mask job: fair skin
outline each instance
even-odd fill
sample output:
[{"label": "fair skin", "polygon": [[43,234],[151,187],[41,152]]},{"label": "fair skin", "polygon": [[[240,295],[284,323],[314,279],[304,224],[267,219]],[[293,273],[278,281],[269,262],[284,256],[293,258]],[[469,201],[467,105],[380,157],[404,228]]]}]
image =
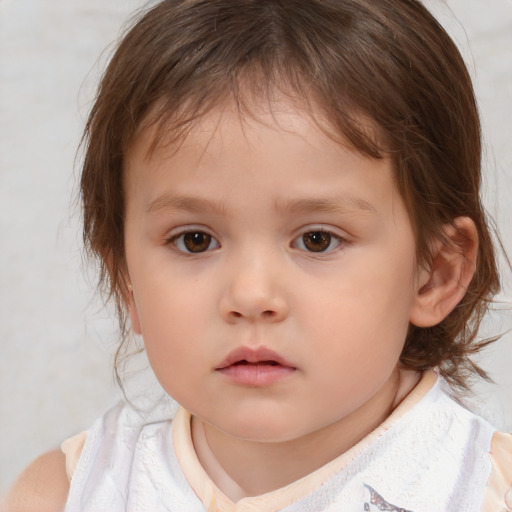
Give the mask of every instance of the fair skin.
[{"label": "fair skin", "polygon": [[373,160],[330,140],[306,115],[286,102],[274,105],[273,112],[259,111],[257,118],[241,118],[234,108],[214,111],[198,122],[178,148],[165,146],[148,155],[154,134],[149,130],[141,134],[129,150],[125,172],[126,215],[125,224],[127,279],[132,285],[126,299],[134,332],[142,335],[151,365],[163,388],[203,423],[208,444],[220,464],[242,489],[240,497],[261,494],[294,482],[341,454],[381,423],[417,381],[416,375],[401,371],[398,363],[409,324],[433,325],[441,321],[462,298],[473,275],[477,238],[473,222],[466,218],[455,219],[459,230],[446,228],[446,235],[461,246],[457,251],[442,243],[433,243],[433,266],[428,270],[416,264],[414,234],[406,208],[396,189],[389,159]]},{"label": "fair skin", "polygon": [[69,489],[69,482],[66,474],[64,454],[59,450],[54,450],[37,458],[18,478],[6,499],[0,506],[0,512],[61,512],[64,508]]},{"label": "fair skin", "polygon": [[[260,112],[257,119],[241,118],[235,109],[216,110],[199,122],[178,148],[163,147],[149,158],[152,132],[142,135],[129,153],[126,174],[126,250],[128,277],[132,286],[129,309],[134,330],[143,336],[151,366],[163,387],[204,424],[208,444],[221,465],[244,490],[243,495],[259,495],[297,480],[344,452],[385,419],[395,405],[400,384],[398,361],[410,322],[433,322],[435,315],[425,318],[425,286],[431,275],[415,263],[415,240],[409,216],[394,184],[390,159],[372,160],[331,140],[305,115],[287,103],[274,105],[273,112]],[[458,289],[457,302],[465,291]]]}]

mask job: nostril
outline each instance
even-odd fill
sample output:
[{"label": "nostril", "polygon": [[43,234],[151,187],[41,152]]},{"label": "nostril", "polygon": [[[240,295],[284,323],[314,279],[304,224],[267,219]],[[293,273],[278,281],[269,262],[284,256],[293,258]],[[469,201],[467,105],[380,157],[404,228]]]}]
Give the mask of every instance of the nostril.
[{"label": "nostril", "polygon": [[271,317],[275,315],[275,311],[271,310],[264,310],[262,314],[263,317],[267,318]]},{"label": "nostril", "polygon": [[240,312],[234,311],[232,312],[232,316],[234,316],[236,318],[241,318],[242,316],[242,314]]}]

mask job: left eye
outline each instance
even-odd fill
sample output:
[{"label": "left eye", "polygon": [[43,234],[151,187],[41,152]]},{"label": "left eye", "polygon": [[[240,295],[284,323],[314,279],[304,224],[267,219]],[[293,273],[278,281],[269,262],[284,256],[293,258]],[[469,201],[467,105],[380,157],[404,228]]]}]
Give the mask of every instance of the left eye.
[{"label": "left eye", "polygon": [[339,247],[342,242],[342,238],[330,232],[321,230],[309,231],[304,233],[295,239],[293,243],[293,246],[305,251],[317,253],[322,253],[329,252]]},{"label": "left eye", "polygon": [[170,243],[176,247],[180,251],[186,253],[202,253],[219,247],[220,245],[218,241],[208,233],[201,231],[192,231],[178,234],[170,240]]}]

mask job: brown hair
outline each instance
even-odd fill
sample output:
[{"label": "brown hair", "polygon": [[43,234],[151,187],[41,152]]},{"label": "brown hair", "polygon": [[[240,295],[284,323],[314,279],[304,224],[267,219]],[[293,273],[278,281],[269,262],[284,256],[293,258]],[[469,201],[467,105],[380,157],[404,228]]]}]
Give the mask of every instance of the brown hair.
[{"label": "brown hair", "polygon": [[[184,136],[195,120],[223,101],[234,100],[242,113],[247,114],[247,97],[270,101],[276,89],[301,102],[316,119],[327,120],[332,136],[347,140],[358,150],[372,157],[390,156],[394,164],[396,184],[406,203],[416,232],[418,259],[424,264],[429,264],[429,241],[442,235],[442,227],[460,215],[474,220],[480,237],[476,273],[462,302],[439,324],[430,328],[410,327],[401,360],[405,367],[420,370],[439,365],[445,378],[463,387],[469,373],[485,374],[468,357],[487,343],[476,340],[480,322],[499,286],[493,243],[479,196],[481,177],[481,147],[479,118],[470,77],[455,44],[420,2],[411,0],[166,0],[145,12],[122,39],[104,75],[84,133],[85,157],[81,181],[85,245],[100,261],[100,284],[105,286],[109,297],[115,300],[123,332],[123,344],[126,338],[124,302],[123,169],[125,152],[139,132],[150,122],[158,125],[159,133],[177,140]],[[364,129],[361,120],[369,120],[377,127],[378,137]]]}]

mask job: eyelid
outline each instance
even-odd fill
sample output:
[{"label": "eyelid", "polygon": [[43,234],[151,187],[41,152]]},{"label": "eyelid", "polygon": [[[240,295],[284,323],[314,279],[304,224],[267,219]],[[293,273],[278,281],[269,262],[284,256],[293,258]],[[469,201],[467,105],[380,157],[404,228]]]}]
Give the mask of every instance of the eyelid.
[{"label": "eyelid", "polygon": [[323,224],[319,223],[317,224],[308,224],[301,227],[295,230],[293,237],[295,238],[305,233],[312,232],[325,232],[333,235],[348,242],[351,236],[347,231],[342,229],[339,227],[328,224]]},{"label": "eyelid", "polygon": [[[308,225],[301,228],[295,234],[290,245],[310,255],[326,255],[331,254],[350,244],[348,237],[345,233],[340,232],[341,230],[331,226],[321,225]],[[324,251],[310,251],[304,248],[297,247],[296,241],[308,233],[314,233],[316,232],[327,233],[339,242],[337,246],[331,249]]]}]

